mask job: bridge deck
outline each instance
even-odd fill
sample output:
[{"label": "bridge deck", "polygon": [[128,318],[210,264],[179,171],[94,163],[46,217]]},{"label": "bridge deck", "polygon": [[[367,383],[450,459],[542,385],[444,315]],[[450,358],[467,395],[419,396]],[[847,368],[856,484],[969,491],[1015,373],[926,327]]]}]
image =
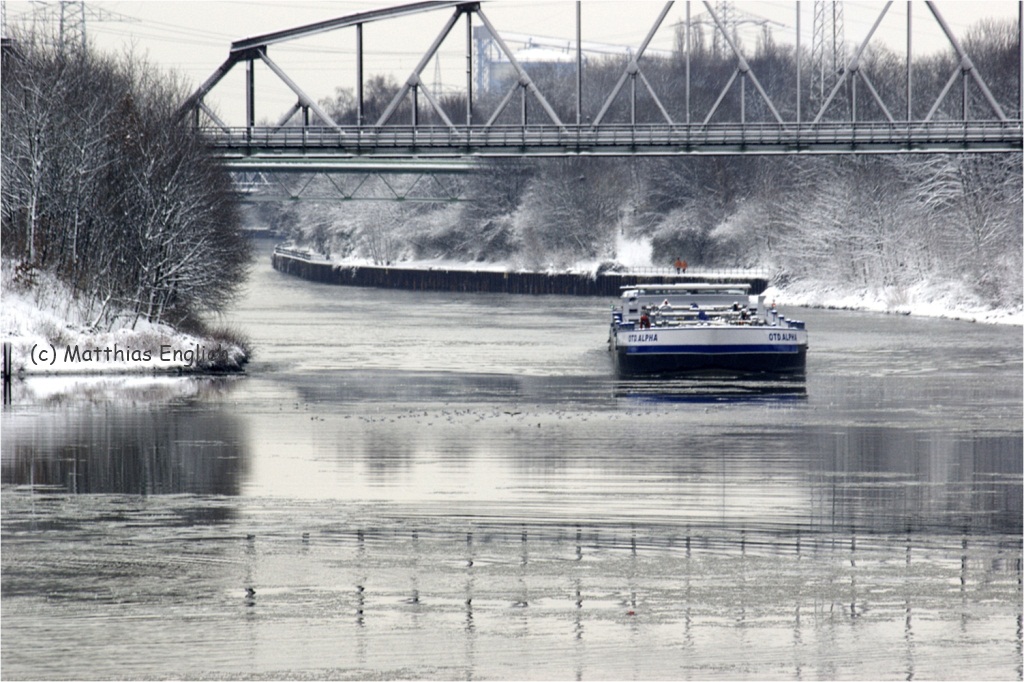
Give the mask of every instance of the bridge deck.
[{"label": "bridge deck", "polygon": [[1023,138],[1021,121],[942,122],[762,123],[690,125],[622,125],[604,124],[600,126],[550,125],[510,126],[431,126],[236,128],[210,128],[203,131],[218,155],[234,165],[255,167],[261,162],[290,160],[301,164],[341,157],[392,157],[442,158],[508,156],[629,155],[831,153],[886,153],[922,151],[1021,151]]}]

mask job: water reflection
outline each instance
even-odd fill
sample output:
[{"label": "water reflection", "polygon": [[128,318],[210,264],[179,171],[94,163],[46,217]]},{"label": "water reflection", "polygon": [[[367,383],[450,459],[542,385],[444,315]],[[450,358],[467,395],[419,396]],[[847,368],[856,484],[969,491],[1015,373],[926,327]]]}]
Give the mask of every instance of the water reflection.
[{"label": "water reflection", "polygon": [[858,527],[898,529],[901,522],[909,529],[945,529],[966,532],[980,531],[1018,533],[1022,530],[1024,488],[1022,484],[1024,445],[1019,437],[998,434],[952,437],[930,431],[899,429],[889,426],[877,425],[813,431],[809,435],[809,446],[819,449],[824,455],[818,464],[822,487],[828,489],[830,502],[837,518],[846,518]]},{"label": "water reflection", "polygon": [[[808,409],[806,387],[802,381],[618,381],[605,377],[523,377],[370,371],[287,376],[293,399],[261,403],[252,399],[267,392],[264,379],[247,378],[197,398],[181,398],[178,386],[171,400],[97,402],[95,390],[82,404],[15,409],[4,413],[3,484],[55,487],[72,493],[205,494],[387,502],[404,506],[415,514],[498,514],[510,519],[544,516],[559,521],[625,519],[646,523],[687,523],[709,528],[854,529],[884,532],[929,529],[957,532],[1021,532],[1023,443],[1016,433],[965,433],[955,429],[911,428],[905,423],[844,424],[832,413]],[[246,411],[233,407],[238,398],[250,406]]]},{"label": "water reflection", "polygon": [[804,375],[760,375],[621,378],[608,374],[562,376],[536,376],[440,372],[380,370],[376,371],[353,370],[331,373],[331,381],[323,381],[323,375],[293,375],[299,397],[310,404],[403,403],[532,402],[560,407],[584,405],[618,410],[630,402],[767,402],[805,399],[808,393]]},{"label": "water reflection", "polygon": [[802,374],[785,376],[767,375],[753,376],[749,375],[729,376],[720,375],[693,377],[662,377],[643,379],[621,379],[615,383],[614,395],[628,401],[645,402],[717,403],[732,402],[775,402],[807,399],[806,377]]},{"label": "water reflection", "polygon": [[[326,381],[324,374],[295,374],[286,379],[295,389],[298,396],[303,402],[315,405],[330,404],[364,405],[368,403],[402,403],[435,404],[439,403],[477,401],[481,403],[543,397],[530,387],[534,385],[530,378],[498,374],[453,373],[445,372],[377,370],[351,370],[331,373]],[[540,385],[547,386],[549,382],[541,381]]]},{"label": "water reflection", "polygon": [[163,379],[103,380],[78,378],[46,384],[47,380],[26,382],[39,403],[4,413],[2,451],[2,482],[6,485],[35,486],[77,494],[135,494],[142,495],[191,494],[238,495],[248,468],[243,418],[206,407],[200,402],[230,389],[230,384],[191,379]]},{"label": "water reflection", "polygon": [[[29,518],[60,516],[67,499],[36,502],[5,494],[4,599],[5,677],[176,677],[187,678],[258,677],[317,678],[379,677],[538,678],[801,678],[801,671],[837,677],[860,655],[859,676],[888,680],[910,672],[926,678],[970,670],[985,679],[1011,677],[1019,650],[1014,627],[1019,601],[1019,541],[913,532],[890,536],[856,532],[782,533],[732,529],[691,529],[677,525],[514,523],[495,517],[421,519],[390,515],[386,508],[270,500],[232,502],[239,512],[224,525],[193,528],[178,525],[181,508],[224,505],[220,498],[155,497],[142,502],[119,496],[92,496],[74,503],[79,524],[30,533]],[[723,648],[750,652],[741,663],[721,657]],[[955,648],[957,661],[949,661],[937,647]],[[917,656],[907,657],[907,646],[919,647]]]}]

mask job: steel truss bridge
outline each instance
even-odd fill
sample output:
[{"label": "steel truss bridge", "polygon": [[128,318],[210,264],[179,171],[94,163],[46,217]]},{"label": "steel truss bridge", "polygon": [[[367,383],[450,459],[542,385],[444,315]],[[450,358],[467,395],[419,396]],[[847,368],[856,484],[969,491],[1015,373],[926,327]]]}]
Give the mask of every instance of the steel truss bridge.
[{"label": "steel truss bridge", "polygon": [[[427,1],[355,14],[233,42],[226,61],[184,102],[178,114],[189,117],[230,170],[251,173],[455,173],[471,171],[479,159],[517,157],[829,154],[1016,152],[1022,151],[1022,92],[1021,9],[1017,21],[1016,97],[999,102],[982,73],[932,1],[915,21],[934,21],[948,42],[956,63],[940,92],[916,93],[911,35],[912,2],[893,10],[891,1],[883,4],[867,36],[847,55],[845,67],[833,76],[832,89],[813,94],[800,40],[800,2],[794,2],[797,30],[794,73],[783,74],[793,91],[770,96],[753,68],[709,1],[701,4],[701,21],[691,17],[691,1],[685,1],[686,24],[711,24],[728,49],[723,57],[734,65],[730,75],[711,86],[719,94],[711,107],[697,112],[694,83],[700,78],[706,89],[711,74],[698,74],[699,59],[691,59],[690,30],[676,59],[684,91],[674,82],[671,100],[660,93],[644,73],[659,56],[644,56],[674,3],[667,1],[653,21],[643,41],[625,58],[619,78],[608,92],[590,92],[599,85],[584,79],[581,3],[577,0],[574,71],[575,103],[571,111],[565,104],[568,75],[561,84],[562,116],[524,63],[520,63],[488,15],[483,2]],[[363,25],[422,14],[446,12],[449,16],[435,39],[378,118],[368,121],[364,90]],[[271,47],[298,39],[348,29],[355,31],[355,123],[338,123],[270,55]],[[876,87],[865,57],[882,20],[899,12],[906,13],[905,83],[895,93]],[[424,81],[424,72],[458,24],[465,20],[466,82],[456,100],[440,98]],[[474,91],[474,29],[485,29],[514,74],[502,99]],[[297,101],[274,125],[256,125],[257,87],[253,74],[255,64],[262,64],[293,93]],[[225,75],[240,64],[246,68],[245,122],[229,124],[204,101]],[[656,120],[643,120],[637,105],[638,91]],[[657,5],[634,4],[630,12],[657,10]],[[584,112],[584,101],[602,101],[600,108]],[[681,111],[672,111],[664,102],[682,99]]]}]

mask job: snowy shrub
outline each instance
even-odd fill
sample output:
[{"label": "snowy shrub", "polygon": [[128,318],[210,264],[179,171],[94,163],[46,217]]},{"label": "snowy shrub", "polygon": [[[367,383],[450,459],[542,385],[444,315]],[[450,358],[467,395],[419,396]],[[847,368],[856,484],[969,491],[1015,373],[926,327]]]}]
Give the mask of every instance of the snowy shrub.
[{"label": "snowy shrub", "polygon": [[694,205],[690,205],[671,210],[656,227],[651,240],[654,259],[669,263],[680,257],[691,265],[707,264],[711,262],[712,252],[712,241],[710,237],[710,226],[707,220],[708,216]]},{"label": "snowy shrub", "polygon": [[759,229],[763,229],[762,213],[759,201],[748,201],[742,203],[738,209],[722,222],[711,229],[708,235],[713,262],[717,265],[729,266],[755,265],[751,262],[755,250]]}]

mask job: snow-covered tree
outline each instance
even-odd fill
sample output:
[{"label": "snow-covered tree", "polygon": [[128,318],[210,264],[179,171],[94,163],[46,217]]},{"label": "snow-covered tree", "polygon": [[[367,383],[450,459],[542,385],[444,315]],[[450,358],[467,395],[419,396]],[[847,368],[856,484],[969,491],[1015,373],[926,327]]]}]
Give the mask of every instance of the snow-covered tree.
[{"label": "snow-covered tree", "polygon": [[186,90],[130,55],[120,59],[99,56],[87,49],[47,44],[29,35],[13,37],[16,50],[4,60],[0,138],[3,160],[2,230],[4,255],[56,274],[95,310],[95,323],[111,323],[114,311],[130,310],[134,316],[159,321],[182,322],[195,320],[201,312],[223,309],[244,277],[250,244],[240,231],[229,180],[193,130],[176,120],[175,112]]}]

